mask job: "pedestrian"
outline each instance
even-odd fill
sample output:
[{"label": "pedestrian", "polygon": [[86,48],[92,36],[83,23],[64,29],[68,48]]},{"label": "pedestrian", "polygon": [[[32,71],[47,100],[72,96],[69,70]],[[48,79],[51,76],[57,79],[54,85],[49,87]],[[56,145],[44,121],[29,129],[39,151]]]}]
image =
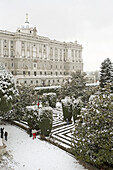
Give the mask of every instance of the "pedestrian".
[{"label": "pedestrian", "polygon": [[30,137],[32,137],[32,128],[30,128],[29,131]]},{"label": "pedestrian", "polygon": [[33,139],[36,138],[36,130],[32,130],[33,138]]},{"label": "pedestrian", "polygon": [[5,140],[7,141],[8,132],[5,131],[4,137],[5,135]]},{"label": "pedestrian", "polygon": [[1,138],[3,138],[4,130],[4,128],[1,128]]},{"label": "pedestrian", "polygon": [[38,102],[37,104],[39,109],[39,107],[40,103]]}]

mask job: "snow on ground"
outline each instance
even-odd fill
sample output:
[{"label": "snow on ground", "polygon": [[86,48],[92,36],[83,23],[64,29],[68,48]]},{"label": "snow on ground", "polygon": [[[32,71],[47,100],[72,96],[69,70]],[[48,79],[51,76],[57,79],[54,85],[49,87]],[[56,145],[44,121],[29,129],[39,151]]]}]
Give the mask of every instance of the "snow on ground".
[{"label": "snow on ground", "polygon": [[[53,145],[46,142],[47,141],[42,141],[37,138],[33,140],[34,139],[30,138],[28,134],[23,130],[17,127],[10,125],[2,125],[0,128],[2,127],[6,128],[5,129],[8,133],[8,141],[4,141],[3,139],[4,142],[7,146],[7,150],[10,155],[8,158],[8,156],[4,156],[3,159],[4,160],[1,164],[0,162],[0,170],[46,170],[84,170],[84,167],[79,164],[76,160],[76,159],[66,152]],[[7,161],[7,165],[6,163]]]}]

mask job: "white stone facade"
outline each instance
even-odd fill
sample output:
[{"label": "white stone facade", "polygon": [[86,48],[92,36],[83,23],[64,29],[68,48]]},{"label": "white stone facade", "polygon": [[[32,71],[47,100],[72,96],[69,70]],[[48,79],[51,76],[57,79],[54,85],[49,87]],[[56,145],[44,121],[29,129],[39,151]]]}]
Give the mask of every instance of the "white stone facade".
[{"label": "white stone facade", "polygon": [[77,41],[73,42],[75,43],[69,42],[69,43],[52,40],[46,37],[40,36],[37,33],[36,27],[31,27],[28,21],[28,17],[26,17],[26,21],[24,25],[20,28],[18,28],[16,32],[11,32],[0,30],[0,62],[4,64],[6,68],[10,70],[15,77],[17,85],[18,84],[28,84],[37,86],[56,85],[63,84],[67,78],[71,75],[72,72],[76,72],[78,70],[83,71],[82,49],[82,45],[77,44]]}]

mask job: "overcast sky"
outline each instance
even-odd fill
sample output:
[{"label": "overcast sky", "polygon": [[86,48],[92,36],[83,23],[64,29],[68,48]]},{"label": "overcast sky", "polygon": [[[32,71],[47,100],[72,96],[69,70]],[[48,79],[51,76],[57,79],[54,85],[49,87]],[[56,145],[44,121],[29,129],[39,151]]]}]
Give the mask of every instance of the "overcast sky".
[{"label": "overcast sky", "polygon": [[113,63],[113,0],[0,0],[0,29],[3,30],[13,31],[15,32],[17,28],[25,22],[25,16],[27,12],[29,15],[29,20],[30,24],[37,27],[38,33],[39,35],[48,37],[53,40],[54,39],[62,41],[71,42],[76,41],[83,46],[83,51],[82,55],[84,63],[84,71],[91,71],[100,70],[101,63],[108,57]]}]

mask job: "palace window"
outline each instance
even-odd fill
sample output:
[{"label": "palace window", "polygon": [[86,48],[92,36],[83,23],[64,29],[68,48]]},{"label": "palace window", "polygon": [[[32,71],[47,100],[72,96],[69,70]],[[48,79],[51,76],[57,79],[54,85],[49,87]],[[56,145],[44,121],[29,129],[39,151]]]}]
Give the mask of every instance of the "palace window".
[{"label": "palace window", "polygon": [[11,50],[11,57],[15,56],[14,55],[14,51]]},{"label": "palace window", "polygon": [[37,66],[37,64],[35,62],[33,66],[34,66],[35,69]]},{"label": "palace window", "polygon": [[62,61],[62,49],[60,49],[60,61]]},{"label": "palace window", "polygon": [[4,42],[4,47],[5,49],[8,45],[8,41],[6,40],[4,40],[3,44]]},{"label": "palace window", "polygon": [[34,76],[36,76],[36,70],[34,73]]},{"label": "palace window", "polygon": [[58,50],[59,49],[55,48],[55,60],[58,61]]},{"label": "palace window", "polygon": [[11,41],[11,48],[13,48],[13,41]]},{"label": "palace window", "polygon": [[39,53],[42,53],[42,45],[39,45]]},{"label": "palace window", "polygon": [[53,49],[54,48],[50,47],[50,60],[53,60]]},{"label": "palace window", "polygon": [[21,45],[22,46],[20,47],[25,48],[25,44],[22,40]]},{"label": "palace window", "polygon": [[28,71],[28,75],[30,76],[30,71]]},{"label": "palace window", "polygon": [[43,53],[46,53],[46,45],[44,45],[43,48]]}]

